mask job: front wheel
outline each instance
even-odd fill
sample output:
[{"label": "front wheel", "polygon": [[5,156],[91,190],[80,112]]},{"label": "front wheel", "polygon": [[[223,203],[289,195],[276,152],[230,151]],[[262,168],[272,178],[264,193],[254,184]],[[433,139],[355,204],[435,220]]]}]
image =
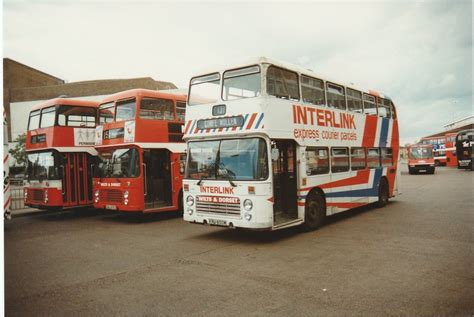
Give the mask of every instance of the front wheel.
[{"label": "front wheel", "polygon": [[309,231],[314,230],[320,227],[324,224],[326,217],[326,207],[324,197],[318,192],[314,191],[309,193],[306,200],[305,207],[305,221],[303,227],[305,231]]},{"label": "front wheel", "polygon": [[389,189],[387,181],[385,178],[382,178],[379,185],[379,189],[377,206],[380,208],[384,207],[387,205],[389,197]]}]

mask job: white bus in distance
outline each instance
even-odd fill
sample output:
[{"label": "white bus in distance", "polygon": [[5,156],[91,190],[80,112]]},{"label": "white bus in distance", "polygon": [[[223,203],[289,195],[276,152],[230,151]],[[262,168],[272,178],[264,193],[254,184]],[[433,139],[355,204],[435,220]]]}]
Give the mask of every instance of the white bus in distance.
[{"label": "white bus in distance", "polygon": [[263,230],[273,230],[302,224],[309,231],[323,225],[326,216],[371,203],[385,206],[389,198],[398,194],[399,164],[399,134],[395,107],[389,98],[371,90],[363,90],[338,84],[302,68],[265,58],[259,58],[247,64],[193,77],[190,81],[184,133],[187,144],[187,159],[185,177],[183,182],[184,220],[195,223]]}]

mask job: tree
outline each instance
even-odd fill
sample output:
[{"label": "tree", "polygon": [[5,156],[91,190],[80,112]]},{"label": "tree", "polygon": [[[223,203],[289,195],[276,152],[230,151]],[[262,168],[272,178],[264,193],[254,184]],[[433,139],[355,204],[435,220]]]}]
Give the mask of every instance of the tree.
[{"label": "tree", "polygon": [[15,141],[16,143],[15,147],[9,150],[9,152],[15,160],[15,165],[17,166],[21,166],[25,167],[27,162],[26,150],[25,149],[26,138],[26,134],[24,133],[19,135],[18,136]]}]

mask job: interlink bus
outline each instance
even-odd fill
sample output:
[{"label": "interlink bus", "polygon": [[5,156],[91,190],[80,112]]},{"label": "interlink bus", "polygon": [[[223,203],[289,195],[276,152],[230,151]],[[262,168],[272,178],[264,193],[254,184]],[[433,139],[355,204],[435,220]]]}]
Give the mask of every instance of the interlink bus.
[{"label": "interlink bus", "polygon": [[97,153],[94,149],[94,139],[98,102],[58,98],[47,101],[32,108],[29,118],[26,141],[27,163],[27,179],[24,189],[25,205],[42,209],[60,209],[92,206],[92,166]]},{"label": "interlink bus", "polygon": [[142,212],[147,213],[174,210],[180,209],[182,198],[182,178],[184,171],[185,144],[182,138],[182,129],[186,107],[186,96],[142,89],[136,89],[118,93],[110,96],[101,102],[98,113],[98,123],[95,142],[98,153],[98,162],[94,169],[94,207],[98,208],[128,212]]},{"label": "interlink bus", "polygon": [[464,130],[459,132],[456,137],[456,149],[458,161],[458,169],[467,169],[474,170],[473,162],[474,158],[474,129]]},{"label": "interlink bus", "polygon": [[435,174],[435,163],[433,153],[433,146],[430,144],[415,144],[408,147],[408,166],[409,174],[413,174],[421,172],[425,172],[431,174]]},{"label": "interlink bus", "polygon": [[184,220],[194,223],[267,230],[273,230],[302,224],[308,230],[322,226],[326,216],[371,203],[385,206],[390,198],[398,193],[398,177],[399,137],[396,111],[391,99],[374,91],[357,89],[322,77],[308,70],[266,58],[260,58],[247,64],[197,76],[190,79],[184,136],[187,143],[187,160],[185,177],[183,184],[185,213]]}]

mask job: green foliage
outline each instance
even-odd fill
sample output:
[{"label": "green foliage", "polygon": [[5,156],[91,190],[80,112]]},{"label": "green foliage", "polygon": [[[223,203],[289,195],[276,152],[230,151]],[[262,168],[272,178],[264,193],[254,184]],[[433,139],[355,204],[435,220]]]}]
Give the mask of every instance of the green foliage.
[{"label": "green foliage", "polygon": [[26,133],[23,133],[18,136],[15,141],[17,143],[14,148],[9,150],[9,152],[13,158],[15,158],[16,162],[15,165],[18,166],[26,166],[27,160],[25,147],[26,139]]}]

